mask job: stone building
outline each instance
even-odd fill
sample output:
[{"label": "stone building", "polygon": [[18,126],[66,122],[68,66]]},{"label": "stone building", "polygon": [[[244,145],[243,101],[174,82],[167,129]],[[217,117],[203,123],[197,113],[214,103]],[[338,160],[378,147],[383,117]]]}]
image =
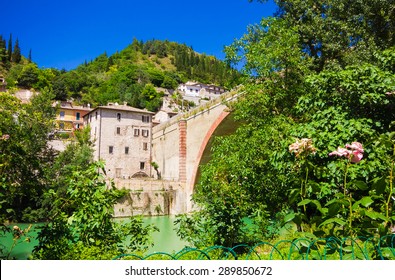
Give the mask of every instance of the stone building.
[{"label": "stone building", "polygon": [[211,84],[209,85],[201,83],[188,81],[188,82],[184,84],[180,84],[177,89],[181,93],[186,96],[193,97],[206,97],[206,98],[210,96],[220,95],[224,93],[225,89],[219,86],[213,85]]},{"label": "stone building", "polygon": [[89,125],[91,130],[91,137],[94,141],[95,148],[94,155],[95,160],[105,160],[106,176],[110,178],[127,179],[151,176],[151,150],[152,118],[154,113],[124,105],[120,105],[111,103],[106,106],[99,106],[84,116],[84,121],[85,125]]}]

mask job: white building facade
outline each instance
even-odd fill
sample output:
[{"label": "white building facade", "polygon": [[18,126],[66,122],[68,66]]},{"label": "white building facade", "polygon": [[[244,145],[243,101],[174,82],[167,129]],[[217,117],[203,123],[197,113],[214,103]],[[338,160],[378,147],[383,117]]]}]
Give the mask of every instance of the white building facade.
[{"label": "white building facade", "polygon": [[178,88],[177,88],[183,95],[191,97],[199,97],[203,98],[208,96],[209,95],[219,95],[225,92],[225,89],[222,88],[218,86],[212,85],[208,85],[201,83],[194,82],[188,81],[188,82],[184,84],[180,84]]},{"label": "white building facade", "polygon": [[104,160],[105,164],[106,176],[110,178],[119,178],[126,179],[151,176],[151,160],[152,118],[154,113],[124,105],[110,104],[107,106],[99,106],[83,117],[85,125],[89,125],[91,130],[91,138],[94,142],[94,160]]}]

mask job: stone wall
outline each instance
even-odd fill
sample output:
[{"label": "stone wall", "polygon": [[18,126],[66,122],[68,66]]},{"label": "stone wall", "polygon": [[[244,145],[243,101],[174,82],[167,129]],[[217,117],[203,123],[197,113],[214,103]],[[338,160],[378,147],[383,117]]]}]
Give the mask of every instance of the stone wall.
[{"label": "stone wall", "polygon": [[159,215],[173,215],[183,213],[185,213],[185,202],[184,187],[180,182],[148,179],[144,180],[140,179],[132,179],[128,180],[118,179],[114,181],[117,188],[121,189],[124,188],[129,190],[129,195],[121,199],[114,207],[115,213],[114,212],[115,217],[126,217],[136,215],[152,216]]}]

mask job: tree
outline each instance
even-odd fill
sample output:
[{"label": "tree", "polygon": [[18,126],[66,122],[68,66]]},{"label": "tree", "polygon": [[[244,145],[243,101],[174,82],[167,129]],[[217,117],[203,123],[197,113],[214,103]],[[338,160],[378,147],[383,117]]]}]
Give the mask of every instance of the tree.
[{"label": "tree", "polygon": [[52,96],[49,91],[45,91],[33,98],[31,104],[23,104],[17,99],[9,93],[0,93],[0,132],[2,139],[0,142],[0,174],[1,198],[0,219],[3,223],[5,220],[19,222],[28,221],[30,222],[39,220],[46,214],[41,211],[38,205],[47,186],[43,176],[45,168],[52,163],[54,155],[53,151],[48,145],[49,134],[52,130],[54,126],[54,111],[51,104]]},{"label": "tree", "polygon": [[[377,51],[384,46],[392,44],[388,35],[378,37],[386,39],[379,44],[368,42],[375,42],[379,34],[372,35],[368,26],[353,27],[361,13],[355,11],[351,14],[344,5],[346,1],[332,1],[327,5],[320,1],[279,1],[280,11],[277,17],[262,20],[260,24],[249,27],[247,34],[226,48],[228,62],[241,66],[245,77],[243,81],[243,96],[231,106],[233,117],[241,123],[235,134],[217,139],[212,149],[212,160],[202,168],[202,173],[193,198],[199,210],[189,218],[181,218],[180,234],[184,236],[186,232],[193,234],[198,245],[201,240],[227,246],[255,239],[264,239],[269,233],[267,227],[263,227],[259,235],[249,236],[245,233],[243,219],[250,217],[254,225],[260,227],[279,220],[284,224],[291,222],[297,226],[298,235],[306,231],[317,236],[350,236],[367,235],[372,228],[381,235],[388,234],[395,218],[389,214],[394,205],[389,198],[393,193],[393,151],[395,144],[393,131],[395,78],[392,50]],[[356,146],[359,140],[365,152],[362,160],[352,161],[352,157],[336,160],[329,156],[338,147]],[[362,9],[366,18],[374,6],[365,3]],[[389,7],[379,1],[374,2],[382,8]],[[214,234],[202,236],[202,229]],[[389,28],[385,33],[390,35],[393,30]]]},{"label": "tree", "polygon": [[7,52],[8,57],[8,61],[11,61],[12,59],[12,52],[13,54],[12,47],[12,35],[11,33],[9,38]]},{"label": "tree", "polygon": [[38,67],[34,64],[30,64],[23,66],[22,70],[19,74],[17,79],[18,85],[19,87],[28,89],[33,88],[35,84],[39,81],[39,71]]},{"label": "tree", "polygon": [[[48,223],[44,225],[38,236],[39,244],[34,250],[34,258],[44,259],[111,259],[121,254],[137,250],[144,251],[150,243],[149,235],[155,228],[151,226],[144,226],[141,219],[134,217],[128,222],[122,223],[113,220],[114,205],[117,200],[125,195],[127,191],[117,190],[112,183],[108,186],[101,172],[105,169],[103,163],[99,162],[88,164],[88,168],[73,171],[68,179],[65,197],[56,195],[53,191],[47,194],[53,198],[53,213]],[[71,213],[64,209],[72,209]]]},{"label": "tree", "polygon": [[357,61],[360,59],[372,59],[373,52],[378,49],[383,50],[393,45],[394,41],[394,3],[391,1],[383,1],[379,0],[369,1],[355,1],[339,0],[323,1],[277,0],[276,3],[279,8],[279,16],[288,20],[292,26],[297,26],[300,36],[300,43],[304,51],[310,55],[315,61],[315,70],[319,71],[330,65],[339,65],[343,67],[352,61],[351,60]]},{"label": "tree", "polygon": [[6,63],[7,59],[7,55],[6,42],[0,34],[0,62],[3,66]]},{"label": "tree", "polygon": [[[85,127],[81,130],[75,131],[75,140],[68,144],[65,150],[57,155],[52,165],[45,170],[45,175],[46,181],[50,183],[46,192],[49,193],[56,194],[56,199],[67,201],[67,195],[68,181],[74,172],[82,171],[93,162],[93,144],[90,139],[90,127]],[[42,208],[46,209],[47,213],[47,217],[51,217],[56,214],[57,209],[53,208],[53,195],[45,195],[40,204]],[[62,212],[69,214],[74,210],[74,205],[63,205]]]},{"label": "tree", "polygon": [[162,97],[163,97],[163,93],[158,93],[155,88],[152,84],[146,84],[140,96],[140,104],[141,108],[146,108],[150,111],[154,111],[158,110],[161,105]]},{"label": "tree", "polygon": [[12,55],[12,61],[16,63],[20,63],[21,59],[22,55],[21,57],[21,50],[19,46],[19,41],[17,37],[14,48]]}]

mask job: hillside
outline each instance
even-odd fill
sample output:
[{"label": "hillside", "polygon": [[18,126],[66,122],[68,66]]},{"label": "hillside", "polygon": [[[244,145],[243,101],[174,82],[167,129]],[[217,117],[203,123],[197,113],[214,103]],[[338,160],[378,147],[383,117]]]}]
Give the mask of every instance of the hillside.
[{"label": "hillside", "polygon": [[127,102],[130,106],[147,109],[153,111],[157,110],[161,102],[161,93],[155,91],[154,88],[174,89],[181,83],[192,80],[210,84],[215,84],[229,89],[236,84],[240,74],[215,57],[196,53],[192,48],[185,45],[167,41],[152,40],[145,42],[134,39],[132,43],[122,50],[110,56],[104,53],[93,60],[82,64],[70,71],[51,69],[41,69],[35,64],[23,59],[18,63],[10,63],[2,66],[2,74],[6,79],[9,88],[32,88],[36,90],[40,90],[46,87],[52,89],[55,99],[60,100],[72,99],[77,103],[90,104],[94,106],[114,102]]}]

